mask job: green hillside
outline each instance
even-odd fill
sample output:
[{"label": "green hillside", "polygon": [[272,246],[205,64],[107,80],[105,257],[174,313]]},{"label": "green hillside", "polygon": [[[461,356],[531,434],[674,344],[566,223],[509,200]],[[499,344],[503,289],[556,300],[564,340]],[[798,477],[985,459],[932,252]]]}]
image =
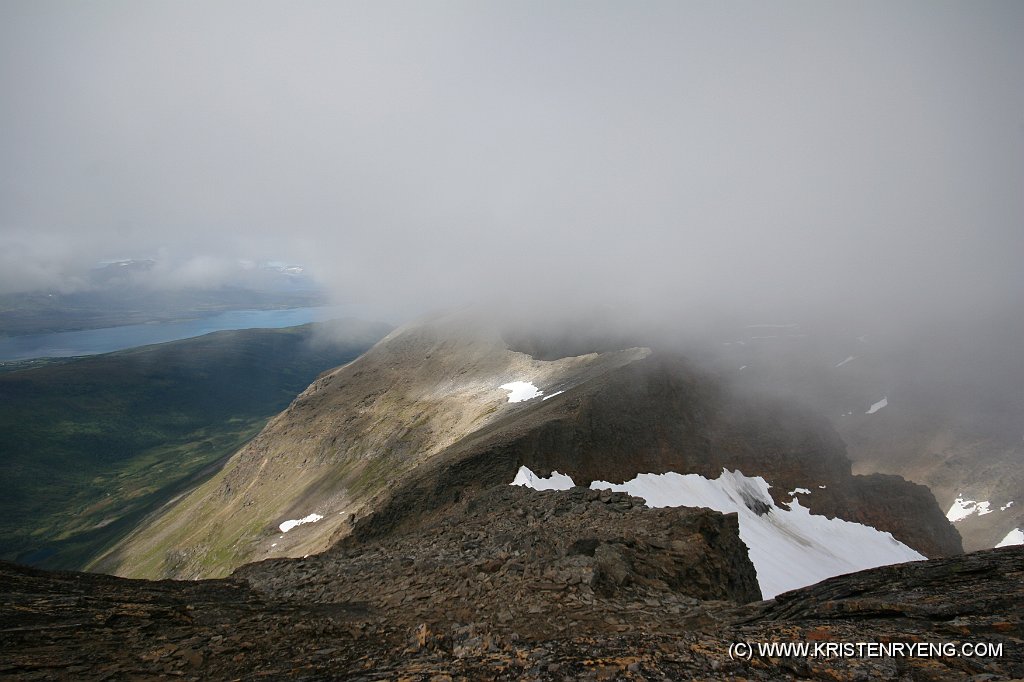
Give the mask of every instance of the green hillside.
[{"label": "green hillside", "polygon": [[27,363],[0,373],[0,558],[52,568],[81,568],[92,556],[118,539],[145,515],[216,471],[221,462],[259,431],[321,372],[354,359],[388,331],[387,326],[353,321],[330,322],[330,335],[322,334],[323,325],[218,332],[201,337],[83,358]]}]

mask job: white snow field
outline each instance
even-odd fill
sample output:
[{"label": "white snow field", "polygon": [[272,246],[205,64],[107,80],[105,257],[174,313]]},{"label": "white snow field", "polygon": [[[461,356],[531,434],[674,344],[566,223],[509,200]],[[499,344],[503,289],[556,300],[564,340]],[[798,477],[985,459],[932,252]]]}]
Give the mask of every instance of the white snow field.
[{"label": "white snow field", "polygon": [[300,519],[294,520],[288,520],[281,523],[279,527],[282,533],[286,533],[295,527],[303,524],[316,522],[324,518],[322,516],[316,513],[312,513]]},{"label": "white snow field", "polygon": [[544,393],[535,386],[529,382],[516,381],[516,382],[507,383],[499,387],[509,392],[508,399],[509,403],[521,402],[539,397]]},{"label": "white snow field", "polygon": [[982,516],[992,512],[989,501],[984,501],[966,500],[962,495],[957,497],[946,514],[948,520],[954,523],[975,514]]},{"label": "white snow field", "polygon": [[995,545],[996,548],[1019,545],[1024,545],[1024,532],[1021,528],[1016,528],[1009,532],[999,543]]},{"label": "white snow field", "polygon": [[[764,599],[769,599],[783,592],[819,582],[829,577],[884,565],[921,560],[925,557],[895,539],[888,533],[864,525],[812,514],[795,499],[788,503],[788,510],[775,505],[769,493],[769,484],[761,477],[746,477],[741,472],[724,470],[718,479],[711,480],[695,474],[642,474],[622,484],[595,481],[591,487],[595,489],[608,488],[644,498],[651,507],[682,506],[707,507],[724,513],[737,512],[739,519],[740,537],[747,546]],[[521,467],[515,482],[539,489],[566,489],[572,486],[571,478],[560,474],[558,481],[536,477],[527,467]],[[768,510],[759,515],[754,509]]]}]

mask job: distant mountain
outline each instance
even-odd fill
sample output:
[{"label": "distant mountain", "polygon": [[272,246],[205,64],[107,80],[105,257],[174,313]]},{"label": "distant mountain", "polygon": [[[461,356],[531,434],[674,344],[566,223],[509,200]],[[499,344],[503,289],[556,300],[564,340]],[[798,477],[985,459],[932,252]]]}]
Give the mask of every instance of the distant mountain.
[{"label": "distant mountain", "polygon": [[929,486],[944,512],[949,512],[968,550],[991,548],[1024,527],[1024,357],[1019,348],[1024,335],[1024,321],[1016,310],[992,311],[985,309],[976,316],[946,321],[913,335],[840,333],[825,326],[798,325],[772,329],[740,327],[732,330],[709,356],[708,364],[740,391],[782,399],[820,412],[830,421],[845,442],[855,472],[893,474]]},{"label": "distant mountain", "polygon": [[350,320],[282,329],[259,329],[219,332],[197,338],[77,359],[13,364],[0,378],[0,558],[52,567],[81,568],[95,554],[129,530],[148,513],[212,473],[219,462],[249,439],[319,373],[355,358],[388,331],[387,326]]},{"label": "distant mountain", "polygon": [[0,295],[0,336],[12,336],[93,329],[195,318],[230,310],[295,308],[326,305],[329,301],[324,293],[317,290],[257,291],[241,288],[223,287],[214,289],[153,290],[145,288],[83,291],[70,293],[52,292],[37,292]]},{"label": "distant mountain", "polygon": [[226,266],[205,278],[174,270],[153,259],[122,259],[102,262],[87,272],[75,288],[67,290],[47,290],[0,294],[0,337],[90,329],[193,318],[230,310],[292,308],[327,305],[328,295],[302,266],[278,262],[258,263],[241,261]]},{"label": "distant mountain", "polygon": [[153,259],[124,259],[100,263],[89,272],[89,278],[92,283],[99,285],[110,285],[120,281],[125,283],[151,272],[158,263]]},{"label": "distant mountain", "polygon": [[[256,291],[266,291],[304,289],[311,290],[317,288],[315,281],[311,279],[303,266],[279,261],[256,262],[243,260],[230,263],[217,262],[209,267],[216,268],[211,274],[226,288],[240,288]],[[179,288],[187,282],[188,271],[181,272],[182,266],[163,262],[150,258],[134,259],[130,258],[100,262],[88,272],[88,281],[95,286],[110,288],[121,286],[141,286],[153,289],[166,288],[166,284],[173,283]],[[197,284],[191,288],[204,288]]]},{"label": "distant mountain", "polygon": [[[766,479],[774,503],[781,507],[792,501],[787,492],[802,486],[816,491],[805,500],[811,513],[837,517],[885,531],[928,557],[961,552],[960,540],[927,489],[893,476],[852,476],[841,439],[822,417],[779,401],[749,398],[731,391],[725,383],[672,353],[630,346],[561,357],[556,342],[507,341],[499,327],[464,312],[432,317],[398,329],[353,363],[322,375],[212,478],[140,526],[90,568],[134,577],[219,577],[245,563],[273,557],[301,556],[325,550],[348,535],[359,541],[412,531],[468,496],[492,486],[511,483],[521,465],[545,476],[556,469],[584,486],[596,480],[624,482],[641,473],[677,472],[715,478],[726,468]],[[540,360],[516,348],[547,348]]]}]

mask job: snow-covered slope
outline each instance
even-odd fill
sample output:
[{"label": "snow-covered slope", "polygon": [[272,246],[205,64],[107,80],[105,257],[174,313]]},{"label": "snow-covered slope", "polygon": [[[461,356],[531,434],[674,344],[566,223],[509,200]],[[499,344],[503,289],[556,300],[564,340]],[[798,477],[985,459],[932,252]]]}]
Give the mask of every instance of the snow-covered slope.
[{"label": "snow-covered slope", "polygon": [[1021,528],[1016,528],[1009,533],[997,544],[994,546],[997,548],[1024,544],[1024,532]]},{"label": "snow-covered slope", "polygon": [[[885,533],[864,525],[812,514],[794,497],[787,509],[776,506],[769,493],[769,484],[761,477],[746,477],[741,472],[724,470],[718,479],[711,480],[695,474],[642,474],[622,484],[595,481],[591,487],[597,489],[608,488],[644,498],[649,506],[700,506],[727,513],[735,512],[739,515],[740,537],[748,547],[751,560],[757,571],[759,584],[766,600],[783,592],[819,582],[829,577],[884,565],[925,559],[922,555]],[[514,483],[540,489],[566,489],[572,486],[571,478],[561,475],[547,479],[539,478],[523,466]]]}]

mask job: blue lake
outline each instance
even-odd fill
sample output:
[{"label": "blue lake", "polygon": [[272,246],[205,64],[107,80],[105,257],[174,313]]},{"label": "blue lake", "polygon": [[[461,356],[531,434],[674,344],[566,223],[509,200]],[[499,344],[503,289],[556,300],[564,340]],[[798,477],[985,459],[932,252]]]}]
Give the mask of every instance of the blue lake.
[{"label": "blue lake", "polygon": [[354,310],[336,307],[307,307],[275,310],[251,310],[229,311],[193,319],[132,325],[88,330],[20,336],[0,339],[0,361],[8,361],[50,357],[65,357],[98,354],[140,346],[195,337],[216,331],[255,328],[281,328],[352,315]]}]

